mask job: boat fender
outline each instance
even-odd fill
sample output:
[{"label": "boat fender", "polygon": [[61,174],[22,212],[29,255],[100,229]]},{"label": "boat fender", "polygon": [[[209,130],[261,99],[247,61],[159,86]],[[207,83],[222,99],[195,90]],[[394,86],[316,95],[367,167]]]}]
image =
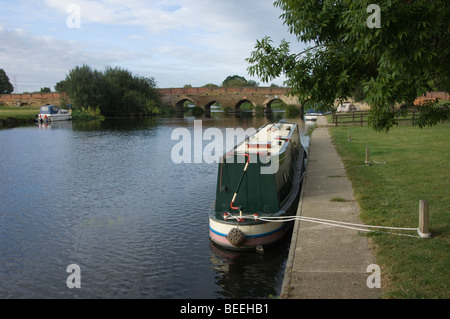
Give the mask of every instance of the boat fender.
[{"label": "boat fender", "polygon": [[237,228],[232,228],[229,232],[227,238],[229,242],[233,245],[237,247],[241,247],[246,241],[246,237],[243,231]]},{"label": "boat fender", "polygon": [[261,245],[257,245],[256,248],[256,252],[260,254],[264,254],[264,247]]}]

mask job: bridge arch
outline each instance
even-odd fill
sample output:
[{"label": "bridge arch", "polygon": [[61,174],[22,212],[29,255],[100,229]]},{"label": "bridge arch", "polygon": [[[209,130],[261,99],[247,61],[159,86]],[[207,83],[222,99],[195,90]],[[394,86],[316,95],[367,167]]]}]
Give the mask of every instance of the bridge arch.
[{"label": "bridge arch", "polygon": [[293,102],[289,99],[282,96],[274,95],[276,96],[271,96],[267,98],[264,102],[264,106],[268,108],[272,105],[273,102],[280,101],[286,104],[287,105]]},{"label": "bridge arch", "polygon": [[184,104],[186,101],[190,101],[191,102],[195,105],[195,101],[192,99],[188,97],[183,97],[175,103],[175,110],[178,111],[184,111]]},{"label": "bridge arch", "polygon": [[240,100],[235,104],[234,108],[235,110],[239,110],[242,104],[246,103],[247,102],[251,103],[254,106],[252,107],[256,107],[256,105],[253,101],[246,99],[242,99]]},{"label": "bridge arch", "polygon": [[277,102],[281,102],[286,105],[289,103],[287,103],[282,99],[278,97],[274,97],[274,98],[266,100],[264,106],[268,109],[272,109],[272,104]]},{"label": "bridge arch", "polygon": [[216,100],[213,100],[209,102],[204,106],[205,111],[208,112],[211,110],[211,106],[212,106],[216,103],[220,103],[220,102]]}]

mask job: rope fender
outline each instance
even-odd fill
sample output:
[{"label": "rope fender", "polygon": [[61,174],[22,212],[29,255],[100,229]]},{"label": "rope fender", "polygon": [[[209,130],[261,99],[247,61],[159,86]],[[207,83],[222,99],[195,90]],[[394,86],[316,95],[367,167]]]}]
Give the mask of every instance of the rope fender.
[{"label": "rope fender", "polygon": [[240,247],[244,245],[246,241],[246,237],[243,231],[237,228],[232,228],[229,232],[227,236],[228,241],[233,245],[237,247]]}]

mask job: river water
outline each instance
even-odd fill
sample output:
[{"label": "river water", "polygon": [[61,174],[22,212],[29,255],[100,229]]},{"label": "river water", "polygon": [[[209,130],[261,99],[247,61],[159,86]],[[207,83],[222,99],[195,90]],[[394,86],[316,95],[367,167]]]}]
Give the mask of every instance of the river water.
[{"label": "river water", "polygon": [[[196,158],[194,135],[205,132],[208,128],[219,128],[225,134],[226,128],[255,128],[282,118],[283,113],[275,113],[271,116],[233,115],[224,116],[221,112],[198,118],[188,116],[169,118],[111,119],[86,123],[74,122],[62,122],[51,126],[39,125],[0,130],[0,298],[208,298],[266,298],[280,294],[288,252],[290,237],[262,255],[255,252],[239,253],[220,250],[209,241],[208,211],[214,198],[217,174],[217,164]],[[192,162],[177,163],[173,159],[173,150],[181,141],[177,131],[192,134]],[[302,119],[293,119],[299,123],[303,136],[306,128]],[[73,273],[67,266],[78,265],[79,273]],[[80,288],[69,288],[67,283],[70,276],[69,285],[80,284]],[[202,141],[203,149],[213,139]],[[302,137],[306,147],[309,139]]]}]

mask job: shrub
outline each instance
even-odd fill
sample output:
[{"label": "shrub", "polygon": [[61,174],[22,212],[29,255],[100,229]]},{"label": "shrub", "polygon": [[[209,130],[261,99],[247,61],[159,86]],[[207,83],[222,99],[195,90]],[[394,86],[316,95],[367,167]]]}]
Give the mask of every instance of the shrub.
[{"label": "shrub", "polygon": [[65,80],[58,83],[57,87],[64,88],[72,101],[74,110],[79,110],[84,114],[88,110],[90,105],[97,105],[102,115],[107,116],[119,116],[142,115],[157,114],[162,113],[162,104],[156,86],[155,79],[136,76],[124,69],[107,67],[104,72],[93,70],[86,64],[81,67],[76,67],[70,71]]}]

